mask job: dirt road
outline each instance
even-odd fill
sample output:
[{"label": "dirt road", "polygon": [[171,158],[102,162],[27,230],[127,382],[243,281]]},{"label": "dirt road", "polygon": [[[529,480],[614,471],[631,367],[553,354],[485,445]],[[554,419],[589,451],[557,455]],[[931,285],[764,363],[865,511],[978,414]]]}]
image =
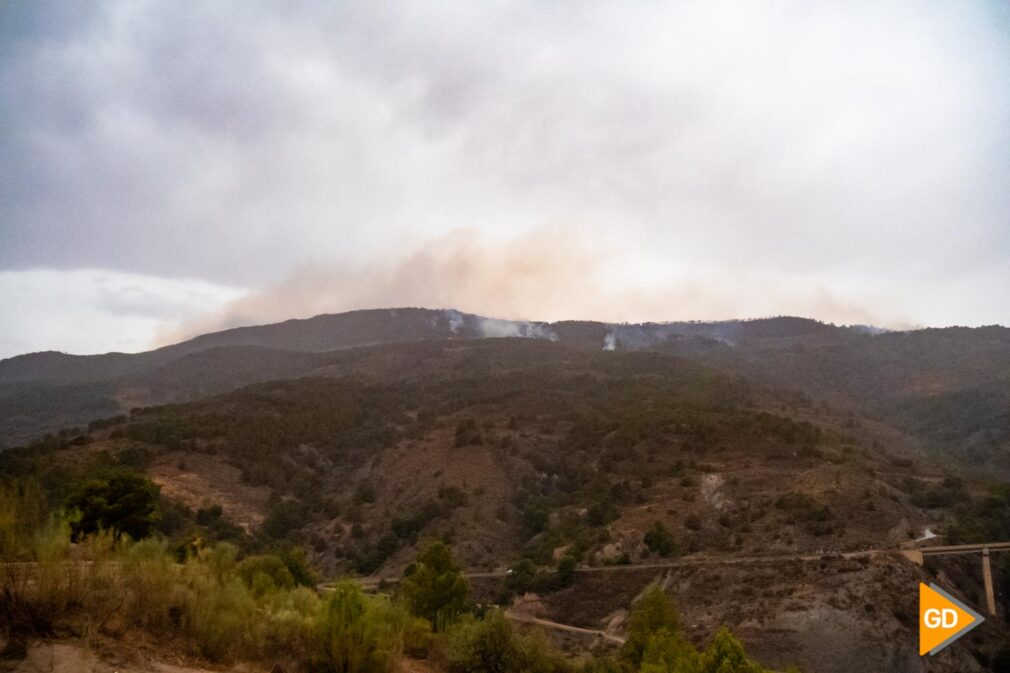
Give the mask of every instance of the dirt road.
[{"label": "dirt road", "polygon": [[[736,556],[729,555],[719,556],[699,555],[681,557],[673,560],[631,564],[577,567],[576,573],[601,573],[622,572],[653,569],[657,570],[695,566],[730,565],[751,565],[772,564],[786,562],[818,562],[822,560],[870,558],[881,555],[898,553],[894,550],[869,549],[844,552],[808,552],[785,554],[750,555]],[[508,573],[507,568],[481,571],[467,571],[463,575],[469,579],[504,579]],[[381,583],[397,583],[400,577],[364,577],[357,580],[364,588],[373,588]]]}]

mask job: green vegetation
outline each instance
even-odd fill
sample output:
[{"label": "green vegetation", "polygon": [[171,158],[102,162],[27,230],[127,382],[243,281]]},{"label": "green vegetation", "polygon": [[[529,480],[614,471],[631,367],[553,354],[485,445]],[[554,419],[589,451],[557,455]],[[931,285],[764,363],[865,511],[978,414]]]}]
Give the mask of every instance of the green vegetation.
[{"label": "green vegetation", "polygon": [[[480,616],[469,615],[468,586],[448,546],[439,540],[428,545],[406,571],[399,593],[393,597],[364,595],[356,583],[343,581],[321,597],[312,586],[316,579],[298,551],[242,555],[237,547],[227,543],[198,547],[180,557],[167,539],[146,528],[147,539],[133,540],[120,517],[96,517],[96,530],[71,532],[71,519],[48,513],[44,489],[30,481],[0,485],[0,561],[29,561],[30,573],[9,571],[0,575],[0,620],[11,640],[49,633],[68,624],[88,636],[114,622],[169,637],[190,653],[217,662],[289,660],[299,662],[310,670],[349,673],[390,673],[401,655],[425,656],[434,651],[452,673],[476,672],[503,673],[576,673],[581,668],[551,648],[541,636],[517,631],[497,609]],[[584,667],[587,672],[675,671],[683,673],[761,672],[727,631],[721,631],[708,649],[698,653],[680,636],[676,612],[661,590],[652,590],[635,605],[629,623],[629,639],[618,662],[603,655]],[[110,497],[106,502],[144,503],[137,510],[150,515],[151,485],[133,476],[120,482],[85,482],[85,504],[90,507],[100,494],[145,494],[134,498]],[[572,581],[577,560],[567,555],[549,579],[556,588]],[[523,562],[517,574],[537,578],[536,569]]]},{"label": "green vegetation", "polygon": [[467,609],[469,588],[460,568],[456,563],[448,546],[443,541],[436,541],[427,546],[417,557],[416,561],[406,568],[401,587],[402,594],[411,613],[428,620],[436,630],[442,630]]},{"label": "green vegetation", "polygon": [[919,480],[909,479],[906,484],[906,491],[910,493],[912,503],[919,507],[931,509],[949,508],[955,505],[969,500],[970,496],[962,480],[956,477],[947,477],[939,485],[926,487]]},{"label": "green vegetation", "polygon": [[125,471],[113,475],[107,479],[97,479],[87,482],[68,497],[65,503],[66,507],[75,517],[71,524],[74,541],[103,529],[111,531],[117,539],[124,534],[135,540],[146,538],[152,533],[159,519],[156,509],[158,490],[150,481],[139,475]]},{"label": "green vegetation", "polygon": [[[680,479],[685,489],[697,484],[705,456],[741,446],[777,460],[809,461],[838,438],[808,421],[791,417],[784,403],[776,414],[767,411],[770,393],[706,367],[657,353],[589,353],[518,339],[475,342],[447,353],[438,343],[379,347],[338,356],[351,372],[387,371],[392,361],[407,372],[394,383],[382,383],[384,377],[308,378],[257,384],[198,402],[135,410],[127,417],[98,422],[90,430],[0,455],[0,468],[49,480],[48,456],[57,457],[75,442],[100,441],[111,452],[109,468],[128,467],[141,472],[148,457],[178,450],[238,467],[245,483],[271,489],[263,527],[250,535],[230,524],[211,502],[195,513],[159,500],[157,530],[177,544],[184,555],[195,545],[227,541],[249,554],[300,546],[335,559],[340,571],[371,575],[399,551],[422,537],[451,536],[462,518],[451,513],[475,504],[466,484],[441,484],[412,503],[384,490],[385,482],[371,473],[383,449],[445,432],[464,454],[493,452],[513,480],[511,501],[497,504],[496,520],[515,524],[517,553],[542,567],[553,565],[557,547],[584,563],[600,548],[606,528],[626,508],[648,502],[667,479]],[[646,544],[653,555],[667,556],[711,542],[710,537],[650,529]],[[797,522],[815,535],[841,529],[835,519]],[[714,544],[721,548],[747,534],[736,528]],[[319,523],[336,521],[332,534],[321,534]],[[337,473],[361,475],[351,484],[335,478]],[[80,483],[60,490],[60,503]]]},{"label": "green vegetation", "polygon": [[835,518],[829,507],[820,503],[809,494],[792,492],[782,495],[776,500],[775,507],[786,512],[791,522],[801,526],[811,534],[817,536],[827,535],[836,532],[841,525]]},{"label": "green vegetation", "polygon": [[629,616],[627,641],[620,651],[620,659],[629,667],[642,673],[768,673],[767,669],[749,659],[739,641],[725,627],[717,631],[710,645],[699,652],[681,632],[679,618],[672,602],[659,587],[654,586],[645,592],[634,605]]},{"label": "green vegetation", "polygon": [[519,633],[499,610],[492,610],[479,620],[469,616],[453,627],[448,634],[447,655],[449,673],[569,673],[573,667],[558,654],[552,650],[541,637]]},{"label": "green vegetation", "polygon": [[409,630],[423,633],[430,629],[423,620],[419,626],[400,606],[383,598],[367,598],[356,584],[347,580],[337,584],[325,602],[319,622],[321,661],[326,670],[344,673],[383,673],[393,670],[396,658],[402,651],[405,633]]},{"label": "green vegetation", "polygon": [[505,581],[503,601],[510,600],[512,596],[529,592],[544,593],[561,589],[573,585],[575,578],[575,572],[578,565],[577,559],[571,555],[565,555],[558,562],[555,571],[541,570],[530,558],[524,558],[510,568]]},{"label": "green vegetation", "polygon": [[660,556],[667,557],[676,552],[677,548],[676,543],[672,535],[661,522],[655,522],[651,528],[645,533],[644,542],[650,551]]},{"label": "green vegetation", "polygon": [[948,538],[952,544],[973,543],[1010,539],[1010,484],[1000,484],[991,487],[986,495],[959,504],[955,509],[956,522],[948,528]]}]

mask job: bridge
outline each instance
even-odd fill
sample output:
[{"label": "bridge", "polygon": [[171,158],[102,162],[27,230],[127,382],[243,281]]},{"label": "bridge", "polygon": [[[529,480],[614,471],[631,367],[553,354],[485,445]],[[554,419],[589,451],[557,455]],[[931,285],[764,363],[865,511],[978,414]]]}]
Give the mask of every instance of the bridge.
[{"label": "bridge", "polygon": [[[726,565],[756,565],[786,562],[819,562],[826,559],[858,559],[898,553],[913,563],[922,566],[926,557],[966,554],[981,554],[987,612],[992,615],[996,614],[995,599],[989,553],[1010,551],[1010,542],[992,542],[990,543],[936,546],[907,549],[869,549],[841,552],[832,551],[750,555],[723,555],[715,556],[705,555],[687,556],[672,560],[632,564],[595,566],[583,566],[576,568],[575,572],[581,574],[636,571],[641,570],[659,570],[695,566]],[[373,577],[357,577],[357,581],[365,590],[375,590],[381,585],[397,583],[401,577]],[[505,579],[509,570],[500,568],[491,570],[472,570],[463,573],[469,579]],[[322,590],[328,589],[332,585],[320,585]]]},{"label": "bridge", "polygon": [[991,552],[1010,551],[1010,542],[995,542],[990,543],[937,546],[903,550],[901,555],[920,566],[924,565],[925,557],[968,554],[981,554],[984,586],[986,602],[986,608],[989,614],[996,615],[996,610],[990,559]]}]

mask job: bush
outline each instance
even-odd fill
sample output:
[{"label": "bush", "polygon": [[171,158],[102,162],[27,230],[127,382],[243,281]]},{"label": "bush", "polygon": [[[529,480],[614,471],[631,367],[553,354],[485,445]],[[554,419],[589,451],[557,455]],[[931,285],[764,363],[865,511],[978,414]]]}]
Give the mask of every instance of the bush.
[{"label": "bush", "polygon": [[466,495],[458,486],[442,486],[438,492],[438,497],[445,505],[449,509],[455,509],[466,505],[468,500]]},{"label": "bush", "polygon": [[7,485],[0,484],[0,559],[9,561],[23,559],[30,555],[34,536],[44,528],[48,518],[45,505],[45,497],[37,482],[28,480]]},{"label": "bush", "polygon": [[480,621],[470,616],[449,629],[447,650],[448,668],[451,673],[551,673],[567,671],[569,668],[562,658],[550,650],[541,639],[516,633],[512,626],[499,610],[491,610]]},{"label": "bush", "polygon": [[644,542],[650,551],[661,556],[666,557],[672,555],[676,550],[676,544],[672,535],[661,522],[655,522],[651,528],[646,533],[644,537]]},{"label": "bush", "polygon": [[293,499],[278,500],[272,505],[262,525],[261,531],[275,540],[294,540],[309,518],[310,514],[310,509],[308,505],[301,501]]},{"label": "bush", "polygon": [[471,418],[460,421],[456,428],[455,437],[455,447],[461,447],[471,445],[479,445],[483,443],[483,438],[475,420]]},{"label": "bush", "polygon": [[326,670],[342,673],[385,673],[393,669],[396,655],[402,650],[402,633],[410,618],[403,610],[382,599],[368,599],[354,582],[346,581],[338,584],[325,603],[320,625],[320,637],[321,657]]},{"label": "bush", "polygon": [[577,560],[574,556],[566,555],[558,562],[556,571],[551,582],[551,588],[555,590],[568,587],[574,583],[577,564]]},{"label": "bush", "polygon": [[261,595],[279,589],[292,589],[295,585],[294,578],[281,558],[274,555],[258,555],[245,558],[237,567],[237,574],[256,595]]}]

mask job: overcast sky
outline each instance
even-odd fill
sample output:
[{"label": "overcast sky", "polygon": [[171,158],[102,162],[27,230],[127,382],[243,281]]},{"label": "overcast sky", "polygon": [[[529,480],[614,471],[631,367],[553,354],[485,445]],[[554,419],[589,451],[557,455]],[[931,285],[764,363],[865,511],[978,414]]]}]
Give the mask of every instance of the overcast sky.
[{"label": "overcast sky", "polygon": [[205,330],[362,307],[421,305],[532,319],[674,320],[797,314],[843,323],[868,322],[889,326],[1010,323],[1010,10],[1005,2],[896,1],[500,2],[41,2],[14,0],[0,4],[0,357],[45,348],[75,352],[134,351]]}]

